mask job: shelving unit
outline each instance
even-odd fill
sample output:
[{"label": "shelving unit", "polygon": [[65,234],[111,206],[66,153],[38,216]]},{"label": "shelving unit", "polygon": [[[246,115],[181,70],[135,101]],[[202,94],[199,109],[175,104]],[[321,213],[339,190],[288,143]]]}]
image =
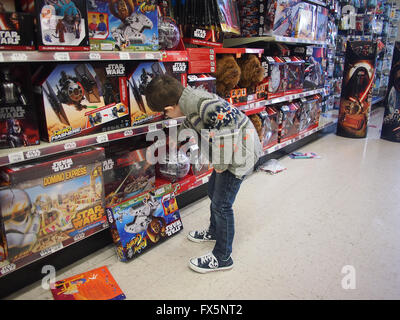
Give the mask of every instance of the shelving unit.
[{"label": "shelving unit", "polygon": [[224,47],[231,47],[242,46],[253,43],[260,42],[278,42],[290,44],[302,44],[313,45],[326,46],[329,44],[325,41],[321,41],[297,38],[278,36],[265,36],[261,37],[248,37],[234,38],[230,38],[224,39]]}]

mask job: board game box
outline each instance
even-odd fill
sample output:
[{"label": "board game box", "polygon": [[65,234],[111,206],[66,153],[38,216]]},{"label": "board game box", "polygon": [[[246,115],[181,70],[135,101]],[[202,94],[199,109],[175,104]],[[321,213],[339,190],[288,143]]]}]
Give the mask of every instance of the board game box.
[{"label": "board game box", "polygon": [[22,266],[58,250],[97,231],[104,229],[104,225],[107,221],[104,210],[104,196],[102,170],[102,162],[104,158],[104,148],[94,148],[63,157],[56,157],[27,164],[2,167],[0,174],[3,187],[0,191],[0,207],[8,254],[7,260],[11,263],[17,263]]},{"label": "board game box", "polygon": [[157,4],[157,0],[120,0],[116,1],[102,0],[93,0],[88,2],[88,21],[90,45],[91,50],[118,51],[157,51],[159,46],[158,37],[158,25]]},{"label": "board game box", "polygon": [[183,229],[179,211],[175,197],[170,184],[150,192],[145,193],[127,200],[119,204],[107,208],[107,215],[112,236],[116,247],[118,258],[122,261],[127,261],[136,257],[151,248],[159,244]]},{"label": "board game box", "polygon": [[43,139],[50,142],[93,133],[113,130],[130,126],[130,120],[125,68],[124,63],[103,63],[83,63],[61,64],[41,68],[34,76],[36,98],[37,104],[41,109],[42,122],[41,133]]},{"label": "board game box", "polygon": [[122,291],[110,272],[106,266],[105,266],[89,271],[55,282],[53,287],[50,289],[55,300],[122,300],[126,298],[125,294]]},{"label": "board game box", "polygon": [[13,64],[12,67],[5,65],[1,68],[0,75],[0,148],[14,148],[40,144],[37,120],[37,114],[35,104],[33,103],[32,88],[30,80],[30,68],[28,64]]},{"label": "board game box", "polygon": [[89,36],[87,22],[87,0],[35,0],[36,17],[38,30],[37,33],[38,49],[45,51],[89,51]]}]

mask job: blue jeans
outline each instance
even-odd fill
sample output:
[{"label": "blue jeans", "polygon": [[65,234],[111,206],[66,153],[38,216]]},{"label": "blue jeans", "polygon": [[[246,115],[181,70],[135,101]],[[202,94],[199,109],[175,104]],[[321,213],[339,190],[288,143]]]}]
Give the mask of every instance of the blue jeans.
[{"label": "blue jeans", "polygon": [[208,183],[208,195],[211,201],[210,210],[211,211],[209,233],[216,238],[216,243],[213,252],[214,256],[219,260],[227,260],[230,256],[232,252],[232,246],[234,235],[234,214],[232,206],[240,187],[242,180],[237,177],[227,170],[221,173],[217,173],[214,169]]}]

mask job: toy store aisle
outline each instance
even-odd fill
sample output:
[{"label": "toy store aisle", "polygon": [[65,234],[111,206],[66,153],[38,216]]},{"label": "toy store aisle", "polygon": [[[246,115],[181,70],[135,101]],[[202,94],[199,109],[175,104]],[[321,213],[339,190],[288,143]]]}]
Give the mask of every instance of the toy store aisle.
[{"label": "toy store aisle", "polygon": [[[399,234],[400,224],[398,196],[400,192],[400,172],[397,168],[400,157],[400,148],[394,143],[379,139],[379,129],[381,125],[382,110],[377,110],[371,118],[368,139],[348,139],[331,134],[303,147],[300,151],[317,153],[322,159],[293,160],[288,157],[282,158],[281,163],[288,169],[274,176],[258,171],[244,182],[235,204],[236,216],[236,233],[233,256],[235,263],[233,270],[208,274],[198,274],[188,268],[188,259],[213,249],[211,244],[197,244],[185,239],[189,229],[207,226],[209,199],[201,200],[182,210],[184,231],[138,258],[128,263],[118,262],[112,244],[56,274],[58,279],[62,279],[106,264],[128,299],[400,299],[400,239]],[[52,299],[51,292],[43,290],[39,282],[12,295],[9,299]],[[342,286],[349,278],[349,270],[355,271],[355,288],[346,290]]]}]

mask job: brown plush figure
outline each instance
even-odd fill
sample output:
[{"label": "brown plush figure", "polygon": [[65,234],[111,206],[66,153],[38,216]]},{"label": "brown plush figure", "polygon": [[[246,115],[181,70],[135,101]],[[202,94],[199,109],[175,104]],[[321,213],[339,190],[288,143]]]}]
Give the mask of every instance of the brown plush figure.
[{"label": "brown plush figure", "polygon": [[241,71],[241,77],[239,83],[239,87],[243,88],[252,89],[254,90],[256,85],[260,83],[264,78],[264,69],[262,66],[260,61],[256,55],[252,54],[248,54],[243,56],[237,62],[240,67]]},{"label": "brown plush figure", "polygon": [[249,118],[253,124],[255,128],[261,142],[263,141],[263,124],[261,119],[259,115],[257,114],[252,114],[254,115],[250,115]]},{"label": "brown plush figure", "polygon": [[233,55],[228,54],[224,54],[220,56],[217,56],[216,65],[216,73],[212,75],[216,78],[216,91],[218,95],[224,98],[230,93],[230,91],[236,87],[240,79],[241,72],[240,68],[235,59]]}]

